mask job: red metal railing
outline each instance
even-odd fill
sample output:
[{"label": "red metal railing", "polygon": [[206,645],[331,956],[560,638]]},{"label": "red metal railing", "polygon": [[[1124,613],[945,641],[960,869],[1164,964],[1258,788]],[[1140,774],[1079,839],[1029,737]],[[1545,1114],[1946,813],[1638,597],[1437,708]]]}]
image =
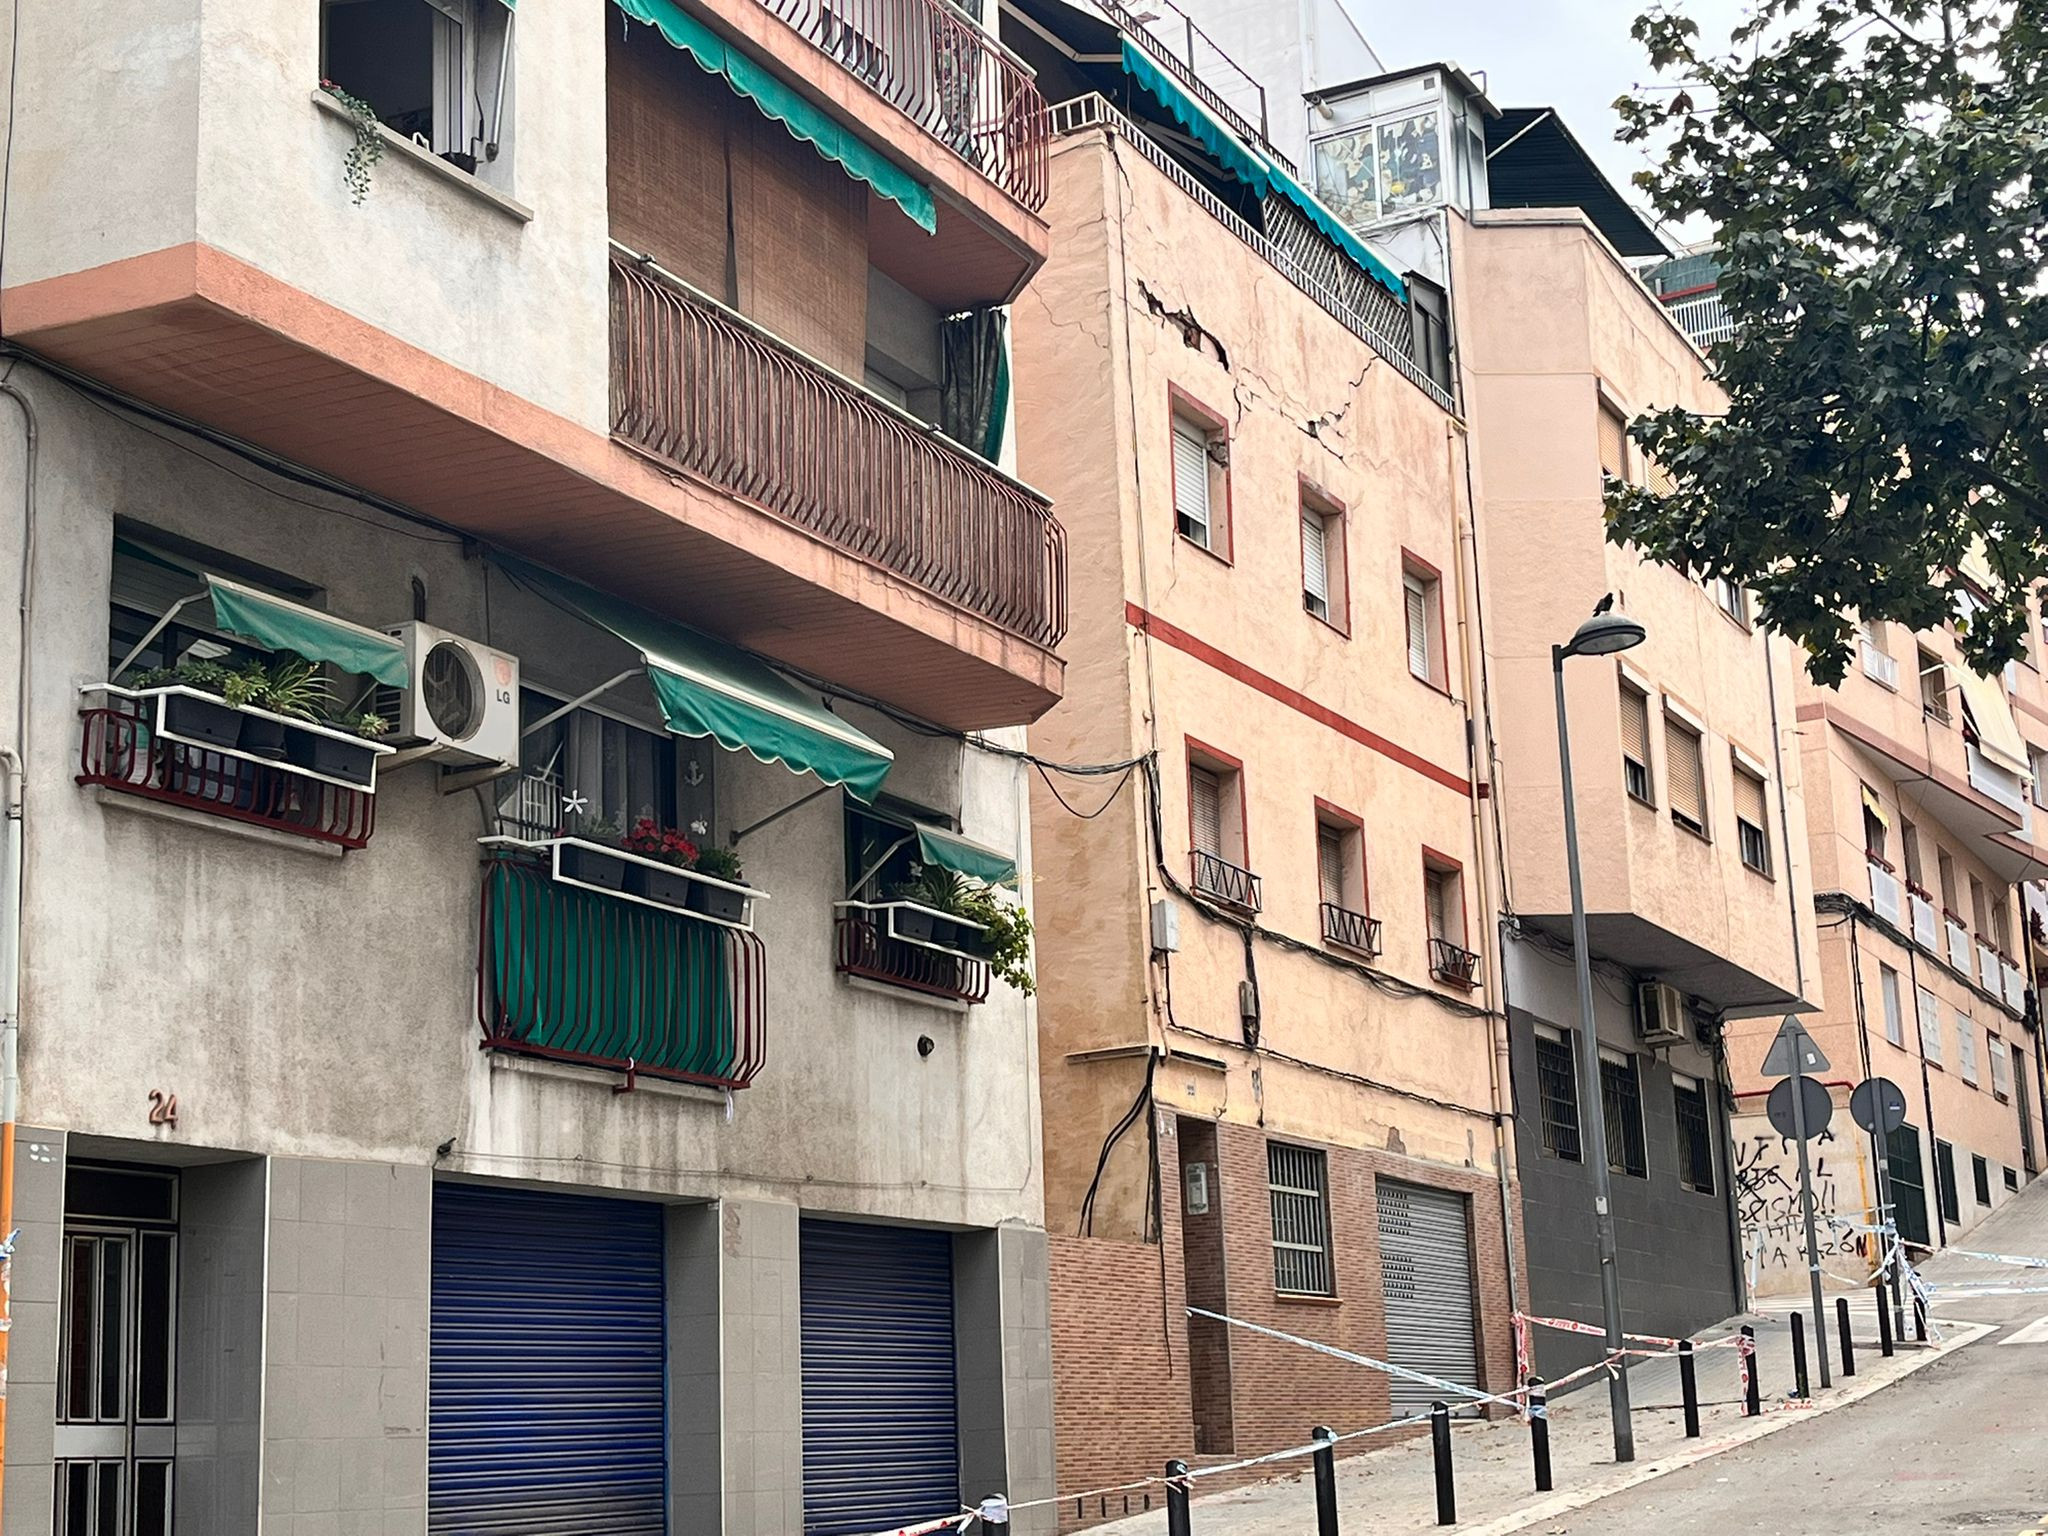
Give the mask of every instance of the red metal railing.
[{"label": "red metal railing", "polygon": [[611,262],[612,429],[620,438],[1042,646],[1056,646],[1066,625],[1066,555],[1063,531],[1044,499],[937,433],[806,357],[736,313],[663,273],[614,253]]},{"label": "red metal railing", "polygon": [[1479,960],[1477,953],[1442,938],[1430,939],[1430,974],[1440,981],[1463,988],[1471,988],[1476,985]]},{"label": "red metal railing", "polygon": [[1356,912],[1337,904],[1325,902],[1320,904],[1323,937],[1326,941],[1369,956],[1379,956],[1381,945],[1382,921]]},{"label": "red metal railing", "polygon": [[144,717],[148,700],[119,700],[107,706],[81,710],[83,725],[78,782],[350,849],[364,848],[374,831],[376,796],[365,791],[307,778],[279,765],[251,761],[156,737]]},{"label": "red metal railing", "polygon": [[1046,103],[1027,68],[947,0],[759,0],[764,6],[1028,209],[1040,210],[1046,198],[1049,130]]},{"label": "red metal railing", "polygon": [[839,972],[935,996],[976,1004],[986,1001],[990,987],[990,972],[986,962],[890,937],[871,914],[848,913],[837,920],[836,967]]}]

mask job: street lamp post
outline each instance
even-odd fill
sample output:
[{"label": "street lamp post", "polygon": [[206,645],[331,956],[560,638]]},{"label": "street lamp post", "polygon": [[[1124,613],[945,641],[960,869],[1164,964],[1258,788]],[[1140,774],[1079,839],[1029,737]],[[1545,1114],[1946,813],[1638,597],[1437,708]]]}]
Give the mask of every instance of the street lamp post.
[{"label": "street lamp post", "polygon": [[[1576,1051],[1580,1101],[1581,1144],[1595,1175],[1595,1209],[1606,1347],[1611,1360],[1618,1368],[1624,1343],[1616,1241],[1587,926],[1581,870],[1564,685],[1564,661],[1571,656],[1611,654],[1641,644],[1647,635],[1642,624],[1621,614],[1600,611],[1584,622],[1566,644],[1552,647],[1553,669],[1562,780],[1562,798],[1572,917],[1572,931],[1579,1010]],[[1625,1369],[1610,1370],[1609,1387],[1616,1461],[1623,1464],[1635,1460],[1629,1391]]]}]

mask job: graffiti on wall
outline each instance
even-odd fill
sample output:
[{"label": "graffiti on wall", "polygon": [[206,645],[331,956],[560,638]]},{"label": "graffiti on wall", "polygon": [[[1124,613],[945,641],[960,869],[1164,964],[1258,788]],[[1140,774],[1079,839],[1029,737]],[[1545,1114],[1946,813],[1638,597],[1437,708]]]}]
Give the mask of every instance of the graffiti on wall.
[{"label": "graffiti on wall", "polygon": [[[1794,1142],[1776,1131],[1762,1115],[1738,1118],[1733,1128],[1735,1199],[1742,1228],[1745,1269],[1752,1291],[1760,1296],[1804,1291],[1807,1285],[1804,1219],[1799,1196],[1798,1155]],[[1874,1252],[1868,1234],[1835,1226],[1829,1218],[1856,1224],[1871,1221],[1863,1158],[1853,1142],[1845,1146],[1830,1129],[1813,1138],[1809,1150],[1815,1196],[1817,1249],[1824,1276],[1852,1284],[1866,1284],[1874,1268]]]}]

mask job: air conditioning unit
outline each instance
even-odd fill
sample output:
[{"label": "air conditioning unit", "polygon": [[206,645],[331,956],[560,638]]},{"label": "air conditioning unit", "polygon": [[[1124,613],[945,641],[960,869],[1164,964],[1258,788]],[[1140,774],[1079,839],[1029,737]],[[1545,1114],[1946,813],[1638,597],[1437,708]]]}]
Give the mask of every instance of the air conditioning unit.
[{"label": "air conditioning unit", "polygon": [[517,766],[520,758],[520,675],[518,658],[479,642],[469,640],[415,621],[388,630],[405,645],[411,676],[410,687],[394,691],[388,717],[396,720],[391,739],[395,746],[431,749],[425,754],[448,764]]},{"label": "air conditioning unit", "polygon": [[1645,1045],[1656,1046],[1684,1043],[1688,1037],[1686,1026],[1687,1009],[1684,994],[1676,988],[1661,982],[1639,983],[1636,995],[1636,1025],[1638,1038]]}]

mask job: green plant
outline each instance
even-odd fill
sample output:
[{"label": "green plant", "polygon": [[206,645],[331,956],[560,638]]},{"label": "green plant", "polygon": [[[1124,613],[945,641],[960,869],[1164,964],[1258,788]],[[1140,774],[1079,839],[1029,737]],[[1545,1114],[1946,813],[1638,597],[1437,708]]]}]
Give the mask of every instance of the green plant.
[{"label": "green plant", "polygon": [[258,707],[289,718],[313,721],[319,719],[321,706],[328,697],[329,690],[325,679],[314,664],[297,658],[280,662],[267,669],[251,664],[259,678],[250,701]]},{"label": "green plant", "polygon": [[697,872],[713,878],[738,883],[742,877],[742,862],[736,850],[722,846],[705,846],[700,848],[694,867]]},{"label": "green plant", "polygon": [[630,832],[619,840],[622,847],[628,851],[687,871],[695,865],[699,852],[697,845],[678,829],[663,826],[651,818],[640,818],[634,823]]},{"label": "green plant", "polygon": [[994,889],[978,883],[963,882],[963,894],[954,915],[981,925],[984,930],[977,943],[993,975],[1028,996],[1035,994],[1035,980],[1030,966],[1033,930],[1030,918],[1021,905],[1003,899]]},{"label": "green plant", "polygon": [[362,712],[348,719],[346,723],[348,729],[364,739],[375,739],[386,735],[392,728],[391,720],[374,712]]},{"label": "green plant", "polygon": [[232,672],[224,672],[219,691],[226,703],[237,708],[257,707],[263,690],[268,686],[269,676],[267,669],[260,663],[250,662]]},{"label": "green plant", "polygon": [[348,113],[354,128],[354,140],[344,159],[344,181],[356,206],[362,205],[368,196],[371,169],[381,158],[384,148],[381,125],[374,110],[368,102],[329,80],[322,79],[320,88],[336,99]]},{"label": "green plant", "polygon": [[181,685],[216,694],[224,693],[230,673],[220,662],[208,660],[193,660],[179,665],[150,668],[135,677],[132,685],[139,688],[153,688]]},{"label": "green plant", "polygon": [[957,873],[936,865],[922,865],[911,879],[897,883],[891,887],[888,894],[893,899],[910,901],[949,915],[966,916],[961,904],[968,898],[968,883]]}]

